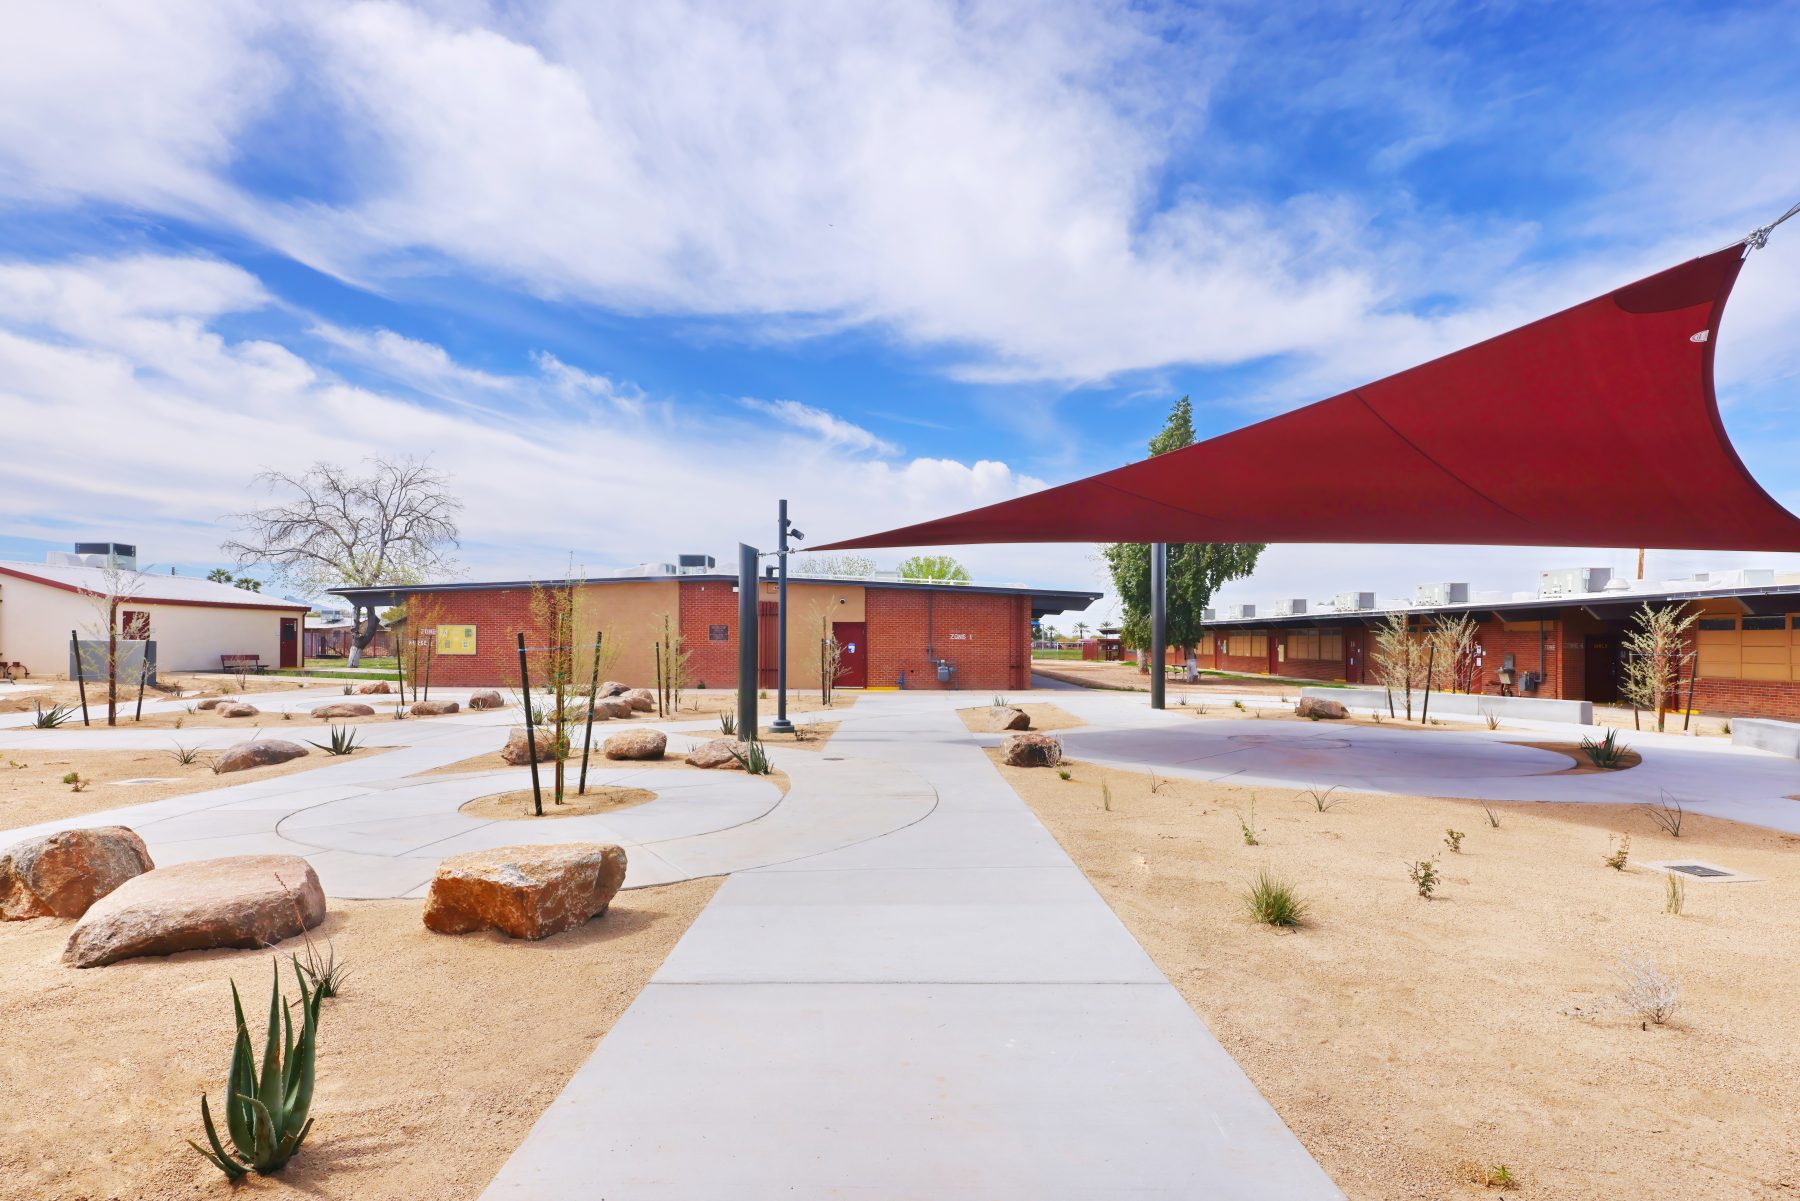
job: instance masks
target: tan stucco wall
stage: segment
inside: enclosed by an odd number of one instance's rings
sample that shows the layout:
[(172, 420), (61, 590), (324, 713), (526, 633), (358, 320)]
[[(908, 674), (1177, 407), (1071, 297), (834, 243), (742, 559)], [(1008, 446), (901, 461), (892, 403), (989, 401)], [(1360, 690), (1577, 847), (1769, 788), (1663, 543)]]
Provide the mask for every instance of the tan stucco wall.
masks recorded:
[[(218, 670), (220, 654), (254, 653), (271, 667), (279, 663), (280, 617), (303, 617), (301, 611), (220, 608), (135, 601), (122, 603), (121, 609), (150, 612), (151, 636), (157, 643), (158, 668), (168, 671)], [(83, 638), (102, 636), (104, 616), (90, 597), (27, 580), (0, 576), (0, 659), (23, 662), (34, 676), (61, 676), (67, 673), (69, 635), (72, 628)]]
[(596, 629), (604, 635), (603, 645), (615, 648), (611, 652), (603, 651), (603, 676), (637, 687), (653, 688), (655, 677), (654, 643), (662, 637), (662, 621), (666, 614), (673, 631), (680, 632), (679, 586), (675, 579), (616, 584), (591, 584), (583, 587), (577, 610), (582, 644), (590, 647)]

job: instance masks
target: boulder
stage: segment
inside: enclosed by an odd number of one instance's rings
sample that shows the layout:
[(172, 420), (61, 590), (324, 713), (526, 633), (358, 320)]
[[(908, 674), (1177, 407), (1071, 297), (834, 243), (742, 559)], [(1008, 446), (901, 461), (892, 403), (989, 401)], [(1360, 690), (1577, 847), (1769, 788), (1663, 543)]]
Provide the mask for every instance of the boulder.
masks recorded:
[(604, 741), (603, 752), (606, 758), (614, 760), (649, 760), (662, 758), (666, 750), (667, 738), (663, 732), (650, 728), (637, 728), (610, 736)]
[(648, 690), (640, 689), (633, 689), (621, 695), (615, 699), (626, 702), (634, 712), (649, 712), (654, 710), (656, 706), (654, 694)]
[(469, 699), (469, 709), (476, 710), (497, 709), (505, 706), (506, 702), (500, 693), (494, 690), (476, 691)]
[(95, 903), (131, 879), (155, 867), (143, 841), (135, 832), (120, 825), (71, 830), (24, 840), (0, 852), (0, 922), (43, 917), (79, 918)]
[(1002, 759), (1007, 765), (1025, 767), (1054, 767), (1062, 762), (1062, 748), (1059, 740), (1052, 736), (1039, 733), (1020, 733), (1008, 735), (1001, 743)]
[(371, 705), (355, 702), (336, 702), (316, 707), (309, 712), (312, 718), (341, 718), (374, 716), (375, 710)]
[(215, 762), (215, 772), (222, 774), (282, 763), (309, 754), (307, 748), (295, 742), (277, 739), (256, 739), (231, 746), (221, 753)]
[(629, 686), (618, 681), (608, 680), (601, 683), (598, 688), (596, 696), (603, 698), (609, 698), (623, 695), (631, 690)]
[(200, 700), (196, 705), (196, 710), (211, 710), (217, 708), (222, 704), (229, 703), (227, 698), (214, 696)]
[(378, 681), (371, 683), (364, 684), (357, 688), (358, 693), (366, 695), (387, 694), (393, 691), (387, 681)]
[(690, 765), (707, 769), (742, 770), (742, 765), (735, 755), (747, 755), (747, 744), (732, 738), (717, 738), (702, 743), (689, 752), (684, 761)]
[(252, 717), (259, 714), (259, 709), (253, 705), (242, 702), (221, 703), (215, 710), (221, 716), (228, 718), (237, 718)]
[(414, 703), (409, 710), (415, 716), (431, 716), (453, 714), (459, 711), (459, 703), (452, 701), (437, 701), (425, 700)]
[(599, 698), (594, 702), (594, 712), (597, 720), (603, 716), (607, 718), (630, 718), (635, 711), (632, 705), (623, 699), (615, 698)]
[(1347, 717), (1347, 710), (1343, 704), (1334, 700), (1306, 697), (1300, 700), (1295, 709), (1296, 716), (1317, 719), (1343, 719)]
[(316, 875), (306, 860), (291, 855), (253, 855), (194, 861), (160, 868), (133, 877), (94, 904), (74, 927), (63, 954), (64, 961), (81, 968), (105, 965), (130, 957), (223, 947), (264, 948), (319, 924), (326, 914), (325, 898)]
[(593, 843), (501, 847), (453, 856), (441, 861), (431, 882), (423, 915), (425, 927), (439, 933), (458, 934), (494, 928), (514, 938), (539, 939), (582, 924), (604, 913), (624, 882), (627, 865), (626, 853), (617, 845)]
[(989, 719), (995, 729), (999, 730), (1016, 731), (1028, 730), (1030, 726), (1030, 716), (1016, 707), (993, 707), (988, 710)]
[(522, 728), (512, 730), (501, 754), (505, 762), (514, 765), (527, 765), (535, 758), (538, 762), (552, 761), (555, 757), (555, 730), (539, 727), (533, 730), (533, 750), (528, 748), (526, 729)]

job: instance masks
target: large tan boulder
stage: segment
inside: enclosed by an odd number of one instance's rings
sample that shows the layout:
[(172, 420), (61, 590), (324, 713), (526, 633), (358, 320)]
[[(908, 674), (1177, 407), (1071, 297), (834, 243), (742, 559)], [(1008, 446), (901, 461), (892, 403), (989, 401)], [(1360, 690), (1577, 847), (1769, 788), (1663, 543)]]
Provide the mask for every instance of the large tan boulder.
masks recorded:
[(210, 696), (197, 702), (196, 709), (202, 711), (215, 709), (224, 704), (230, 703), (226, 697)]
[(506, 763), (516, 765), (527, 765), (535, 759), (540, 762), (554, 760), (556, 742), (554, 729), (539, 727), (532, 731), (532, 742), (528, 744), (526, 730), (522, 728), (512, 730), (501, 754)]
[(45, 917), (79, 918), (95, 903), (131, 879), (155, 867), (143, 841), (134, 831), (118, 825), (89, 829), (71, 830), (25, 840), (0, 851), (0, 920), (9, 921)]
[(425, 700), (414, 703), (409, 710), (415, 716), (430, 716), (452, 714), (459, 712), (459, 704), (454, 701), (440, 701)]
[(228, 718), (243, 718), (257, 716), (260, 712), (258, 708), (248, 703), (243, 702), (222, 703), (215, 709), (219, 715)]
[(630, 690), (629, 686), (618, 681), (608, 680), (600, 684), (597, 691), (597, 696), (604, 698), (609, 698), (623, 695)]
[(1020, 733), (1008, 735), (1001, 743), (1002, 759), (1007, 765), (1025, 767), (1054, 767), (1062, 762), (1062, 748), (1059, 740), (1052, 736), (1039, 733)]
[(1347, 718), (1347, 711), (1343, 703), (1333, 700), (1309, 697), (1305, 697), (1300, 700), (1295, 709), (1296, 715), (1307, 718), (1337, 720)]
[(295, 742), (277, 739), (256, 739), (234, 745), (221, 752), (214, 763), (215, 773), (223, 774), (277, 764), (308, 755), (307, 748)]
[(91, 906), (73, 929), (63, 954), (64, 961), (81, 968), (105, 965), (131, 957), (224, 947), (255, 948), (270, 946), (319, 924), (326, 914), (325, 899), (316, 874), (303, 858), (287, 855), (252, 855), (196, 861), (159, 868), (133, 877)]
[(313, 708), (309, 715), (314, 718), (341, 718), (373, 716), (376, 711), (371, 705), (357, 702), (335, 702)]
[(635, 711), (631, 703), (619, 698), (600, 698), (595, 700), (594, 709), (595, 716), (597, 720), (603, 715), (608, 718), (630, 718)]
[(666, 750), (667, 738), (663, 732), (649, 728), (636, 728), (610, 736), (604, 741), (603, 752), (606, 758), (613, 760), (650, 760), (662, 758)]
[(1030, 717), (1024, 711), (1015, 707), (997, 706), (989, 709), (988, 714), (991, 725), (995, 730), (1017, 731), (1028, 730), (1030, 726)]
[(717, 738), (702, 743), (689, 752), (684, 760), (690, 765), (707, 769), (743, 769), (736, 755), (747, 755), (747, 744), (732, 738)]
[(506, 702), (502, 695), (496, 690), (484, 690), (473, 693), (469, 700), (469, 709), (476, 710), (498, 709), (505, 706)]
[(440, 933), (458, 934), (494, 928), (514, 938), (539, 939), (582, 924), (605, 911), (623, 883), (627, 866), (626, 853), (617, 845), (594, 843), (511, 846), (453, 856), (441, 861), (430, 885), (423, 916), (425, 927)]
[(654, 694), (648, 690), (642, 689), (632, 689), (616, 698), (627, 703), (633, 711), (642, 712), (650, 712), (656, 708)]
[(357, 690), (361, 694), (369, 695), (390, 693), (392, 689), (387, 681), (377, 681), (361, 685)]

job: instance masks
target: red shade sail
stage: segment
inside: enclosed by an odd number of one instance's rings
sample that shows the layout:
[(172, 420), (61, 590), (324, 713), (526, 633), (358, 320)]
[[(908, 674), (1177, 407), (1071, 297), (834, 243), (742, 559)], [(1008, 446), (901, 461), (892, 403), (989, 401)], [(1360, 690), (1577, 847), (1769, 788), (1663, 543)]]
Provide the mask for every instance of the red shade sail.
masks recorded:
[(1600, 546), (1800, 551), (1800, 520), (1776, 503), (1747, 472), (1722, 430), (1713, 389), (1713, 360), (1721, 312), (1747, 252), (1741, 244), (1680, 265), (1476, 345), (1311, 405), (1168, 454), (959, 515), (830, 544), (825, 549), (1015, 542), (1306, 542)]

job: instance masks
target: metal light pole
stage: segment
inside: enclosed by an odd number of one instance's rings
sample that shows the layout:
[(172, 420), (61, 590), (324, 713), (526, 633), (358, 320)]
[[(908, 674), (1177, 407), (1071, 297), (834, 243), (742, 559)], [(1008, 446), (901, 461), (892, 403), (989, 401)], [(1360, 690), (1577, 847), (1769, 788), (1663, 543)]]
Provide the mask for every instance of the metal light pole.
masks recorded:
[(800, 535), (790, 527), (787, 499), (778, 501), (778, 611), (777, 714), (770, 727), (771, 732), (785, 734), (794, 732), (794, 728), (786, 713), (788, 657), (788, 563), (790, 534)]
[(1150, 704), (1153, 709), (1165, 709), (1167, 629), (1166, 594), (1167, 551), (1166, 543), (1151, 544), (1151, 657)]
[(758, 550), (746, 544), (739, 544), (738, 588), (739, 592), (738, 637), (737, 738), (746, 741), (756, 741), (758, 732), (757, 715), (757, 680), (759, 629), (758, 608)]

